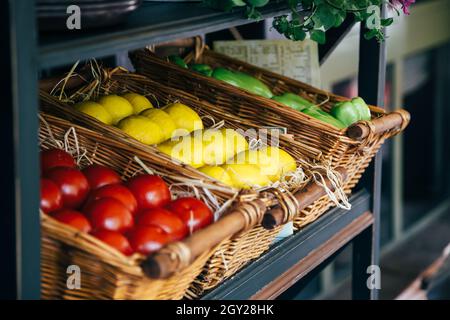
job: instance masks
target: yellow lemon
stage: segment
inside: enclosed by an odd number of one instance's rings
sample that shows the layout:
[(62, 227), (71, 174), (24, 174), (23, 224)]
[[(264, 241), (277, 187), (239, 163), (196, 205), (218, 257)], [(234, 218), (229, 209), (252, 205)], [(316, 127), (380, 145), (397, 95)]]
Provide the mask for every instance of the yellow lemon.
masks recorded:
[(212, 165), (219, 165), (225, 163), (228, 159), (232, 158), (235, 154), (248, 148), (248, 144), (244, 137), (232, 129), (227, 129), (224, 128), (220, 129), (208, 129), (203, 132), (203, 147), (204, 163)]
[(146, 117), (137, 115), (133, 115), (125, 118), (120, 121), (117, 126), (119, 128), (132, 137), (141, 142), (148, 145), (160, 143), (164, 140), (164, 136), (162, 131), (160, 127), (155, 123)]
[(187, 106), (183, 104), (179, 103), (173, 103), (168, 105), (163, 108), (164, 111), (169, 114), (178, 129), (182, 129), (187, 130), (188, 133), (196, 130), (203, 129), (203, 125), (202, 121), (200, 117), (194, 110)]
[(228, 164), (221, 166), (229, 175), (233, 183), (233, 186), (240, 189), (248, 189), (254, 187), (263, 187), (269, 185), (271, 182), (267, 176), (261, 174), (261, 170), (257, 165), (253, 164), (241, 164), (238, 163), (234, 164)]
[(208, 129), (202, 132), (203, 152), (202, 151), (203, 156), (203, 160), (206, 164), (211, 165), (219, 165), (223, 164), (227, 160), (226, 147), (226, 143), (225, 138), (220, 130)]
[(130, 92), (123, 95), (121, 96), (124, 98), (129, 101), (133, 108), (133, 113), (137, 115), (141, 113), (142, 111), (153, 107), (152, 103), (144, 96), (136, 93)]
[(259, 160), (259, 164), (262, 173), (268, 176), (270, 180), (274, 182), (279, 180), (284, 175), (288, 173), (296, 170), (297, 165), (295, 160), (290, 154), (283, 150), (277, 147), (268, 146), (258, 150)]
[(128, 100), (124, 98), (117, 95), (108, 95), (100, 98), (98, 102), (111, 114), (114, 126), (121, 120), (133, 114), (133, 109), (132, 105), (128, 101)]
[(215, 179), (221, 182), (226, 185), (230, 186), (234, 186), (230, 176), (229, 175), (222, 167), (218, 166), (207, 166), (200, 167), (198, 170)]
[(268, 177), (273, 182), (280, 180), (281, 176), (285, 174), (296, 170), (296, 163), (295, 159), (282, 149), (275, 147), (264, 147), (258, 150), (248, 150), (241, 152), (234, 157), (235, 163), (252, 164), (257, 165), (261, 170), (261, 174)]
[(248, 143), (243, 135), (242, 135), (237, 131), (232, 129), (228, 129), (222, 128), (221, 131), (224, 136), (225, 136), (226, 140), (226, 149), (227, 159), (228, 159), (241, 152), (248, 149), (249, 147)]
[(259, 166), (260, 162), (260, 156), (258, 152), (258, 150), (245, 150), (240, 152), (233, 158), (234, 163), (245, 164), (251, 164)]
[(99, 121), (108, 125), (111, 125), (113, 120), (112, 121), (112, 116), (108, 112), (101, 104), (91, 101), (85, 101), (75, 105), (75, 108), (79, 111), (97, 119)]
[(195, 168), (198, 168), (204, 165), (202, 153), (202, 143), (201, 139), (197, 139), (191, 135), (173, 138), (158, 145), (157, 148), (168, 156), (181, 162), (189, 165)]
[(165, 140), (169, 139), (172, 137), (172, 133), (176, 130), (176, 128), (175, 124), (172, 119), (167, 113), (162, 110), (153, 108), (149, 108), (141, 112), (140, 115), (144, 116), (148, 118), (152, 121), (159, 125), (163, 132)]

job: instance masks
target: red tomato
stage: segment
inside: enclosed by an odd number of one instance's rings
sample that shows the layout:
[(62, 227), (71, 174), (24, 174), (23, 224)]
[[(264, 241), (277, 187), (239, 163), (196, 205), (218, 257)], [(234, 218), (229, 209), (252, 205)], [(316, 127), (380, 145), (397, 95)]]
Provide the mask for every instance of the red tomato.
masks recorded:
[(117, 231), (121, 232), (130, 229), (133, 225), (133, 217), (129, 210), (119, 201), (113, 198), (102, 198), (89, 203), (86, 207), (84, 211), (90, 220), (92, 226), (95, 230), (100, 229), (104, 229), (112, 231)]
[(66, 167), (58, 167), (50, 169), (46, 174), (46, 177), (56, 183), (59, 187), (62, 194), (63, 202), (64, 207), (73, 209), (78, 208), (82, 205), (89, 191), (89, 184), (85, 176), (78, 169)]
[(68, 153), (63, 150), (59, 149), (49, 149), (47, 150), (41, 151), (40, 155), (41, 167), (41, 171), (43, 174), (52, 168), (57, 167), (66, 167), (75, 168), (76, 164), (72, 156)]
[(52, 181), (48, 179), (40, 179), (40, 188), (41, 186), (40, 192), (41, 196), (40, 201), (40, 207), (45, 213), (49, 213), (56, 210), (61, 209), (63, 204), (62, 195), (60, 190), (57, 184)]
[(134, 251), (147, 255), (153, 252), (157, 251), (167, 243), (171, 241), (171, 237), (167, 234), (160, 228), (153, 226), (138, 226), (133, 229), (127, 234), (130, 244)]
[(113, 170), (107, 167), (99, 165), (91, 165), (81, 170), (86, 177), (89, 183), (91, 190), (99, 188), (106, 185), (116, 184), (121, 183), (121, 179), (119, 175)]
[(177, 199), (171, 202), (167, 205), (167, 209), (180, 217), (182, 221), (186, 224), (191, 233), (208, 225), (213, 222), (213, 213), (205, 203), (195, 198), (191, 197), (186, 197)]
[(75, 228), (84, 232), (90, 232), (91, 230), (91, 226), (87, 218), (81, 213), (77, 211), (69, 209), (62, 209), (52, 213), (51, 216), (57, 220), (66, 224), (70, 225)]
[(104, 230), (98, 230), (93, 232), (92, 235), (102, 241), (121, 252), (126, 255), (130, 255), (134, 252), (133, 251), (128, 240), (125, 236), (120, 233), (116, 231)]
[(122, 185), (118, 184), (110, 184), (112, 185), (107, 185), (97, 189), (92, 192), (91, 193), (88, 199), (88, 203), (98, 199), (109, 197), (109, 198), (113, 198), (122, 202), (132, 214), (136, 214), (137, 204), (136, 199), (129, 189)]
[(182, 220), (177, 216), (171, 212), (165, 209), (161, 208), (156, 208), (154, 209), (149, 209), (144, 211), (138, 216), (137, 221), (137, 225), (142, 226), (154, 226), (159, 227), (166, 233), (172, 236), (173, 240), (181, 240), (188, 234), (188, 230), (186, 226)]
[(170, 201), (171, 197), (169, 189), (163, 179), (158, 176), (154, 175), (142, 174), (144, 175), (139, 175), (132, 178), (127, 182), (127, 186), (134, 195), (137, 201), (138, 207), (139, 210), (150, 209), (163, 206), (167, 204)]

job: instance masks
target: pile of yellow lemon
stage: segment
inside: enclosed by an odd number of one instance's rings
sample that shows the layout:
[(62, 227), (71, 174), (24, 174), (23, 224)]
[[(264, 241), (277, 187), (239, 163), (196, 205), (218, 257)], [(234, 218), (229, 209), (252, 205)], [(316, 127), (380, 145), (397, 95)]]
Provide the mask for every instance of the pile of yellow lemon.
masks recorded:
[(75, 105), (76, 109), (108, 125), (114, 125), (129, 135), (141, 142), (149, 145), (157, 144), (157, 148), (162, 152), (181, 162), (189, 165), (225, 184), (237, 188), (262, 187), (279, 180), (283, 175), (296, 170), (296, 162), (288, 153), (276, 147), (265, 147), (258, 150), (249, 150), (249, 146), (244, 136), (231, 129), (204, 129), (200, 116), (191, 108), (178, 102), (167, 105), (159, 109), (155, 108), (145, 96), (130, 92), (123, 95), (108, 95), (101, 97), (96, 101), (86, 101)]
[(150, 101), (145, 96), (130, 92), (121, 96), (112, 94), (100, 97), (97, 102), (91, 101), (85, 101), (75, 105), (75, 108), (81, 112), (87, 114), (108, 125), (114, 125), (139, 141), (148, 145), (161, 143), (161, 142), (171, 138), (178, 129), (185, 130), (189, 133), (196, 129), (203, 129), (202, 122), (198, 114), (193, 110), (187, 106), (180, 103), (176, 103), (170, 104), (161, 109), (154, 108)]

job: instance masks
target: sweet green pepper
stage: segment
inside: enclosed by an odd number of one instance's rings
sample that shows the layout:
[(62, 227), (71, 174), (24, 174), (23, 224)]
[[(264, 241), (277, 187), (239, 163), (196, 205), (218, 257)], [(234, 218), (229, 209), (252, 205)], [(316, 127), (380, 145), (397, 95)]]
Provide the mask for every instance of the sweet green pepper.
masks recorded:
[(212, 76), (213, 72), (213, 70), (209, 65), (205, 64), (191, 64), (189, 68), (194, 71), (198, 73), (202, 74), (206, 76)]
[(369, 107), (367, 105), (363, 99), (359, 97), (357, 97), (352, 99), (352, 103), (359, 111), (360, 116), (361, 120), (371, 121), (371, 115)]
[(371, 118), (370, 110), (364, 100), (358, 97), (350, 101), (340, 102), (335, 104), (331, 110), (330, 113), (348, 127), (349, 126), (354, 123), (361, 120), (370, 120)]
[(306, 108), (314, 105), (314, 104), (300, 96), (292, 93), (284, 93), (284, 94), (276, 96), (275, 95), (272, 99), (296, 110), (301, 111)]
[(316, 119), (337, 127), (338, 129), (342, 129), (346, 127), (342, 122), (335, 118), (333, 116), (322, 110), (318, 107), (314, 105), (313, 105), (302, 110), (302, 112)]
[(187, 69), (188, 67), (185, 61), (179, 56), (175, 55), (172, 55), (168, 57), (169, 61), (183, 68), (185, 68)]
[(226, 82), (231, 85), (244, 89), (258, 95), (268, 98), (272, 98), (273, 94), (269, 88), (265, 84), (259, 80), (245, 73), (234, 71), (219, 67), (215, 69), (212, 76), (217, 79)]

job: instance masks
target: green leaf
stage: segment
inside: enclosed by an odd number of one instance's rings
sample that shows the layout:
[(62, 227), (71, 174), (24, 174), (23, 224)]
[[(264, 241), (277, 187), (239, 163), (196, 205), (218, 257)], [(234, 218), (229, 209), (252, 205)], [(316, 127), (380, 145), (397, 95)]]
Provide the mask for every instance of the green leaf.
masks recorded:
[(318, 24), (318, 27), (322, 26), (327, 30), (335, 25), (335, 17), (333, 13), (332, 8), (328, 5), (323, 4), (318, 6), (316, 12), (314, 16), (315, 17)]
[(367, 40), (369, 40), (377, 36), (380, 31), (377, 29), (372, 29), (368, 31), (364, 34), (364, 38)]
[(262, 16), (260, 12), (253, 6), (251, 7), (246, 7), (246, 14), (248, 19), (250, 19), (258, 21), (262, 19)]
[[(258, 7), (262, 7), (268, 4), (269, 0), (247, 0), (247, 3), (251, 5), (251, 6)], [(233, 0), (236, 1), (242, 1), (240, 0)]]
[(315, 41), (320, 44), (324, 44), (326, 41), (326, 33), (321, 30), (315, 30), (310, 33), (310, 39), (314, 41)]
[[(246, 5), (245, 1), (241, 0), (231, 0), (231, 2), (232, 2), (234, 6), (244, 6)], [(225, 1), (220, 1), (223, 2)]]
[(386, 19), (381, 19), (381, 25), (384, 27), (390, 26), (393, 22), (393, 18), (388, 18)]
[(274, 18), (272, 25), (274, 29), (278, 31), (279, 33), (284, 34), (288, 31), (289, 27), (289, 22), (286, 15), (282, 15), (284, 16), (279, 16)]
[(305, 40), (306, 36), (306, 34), (304, 30), (301, 27), (297, 26), (293, 28), (292, 29), (292, 40), (298, 41), (302, 41)]
[(346, 17), (346, 11), (342, 10), (336, 10), (337, 12), (335, 16), (335, 22), (334, 27), (339, 27), (344, 21)]

